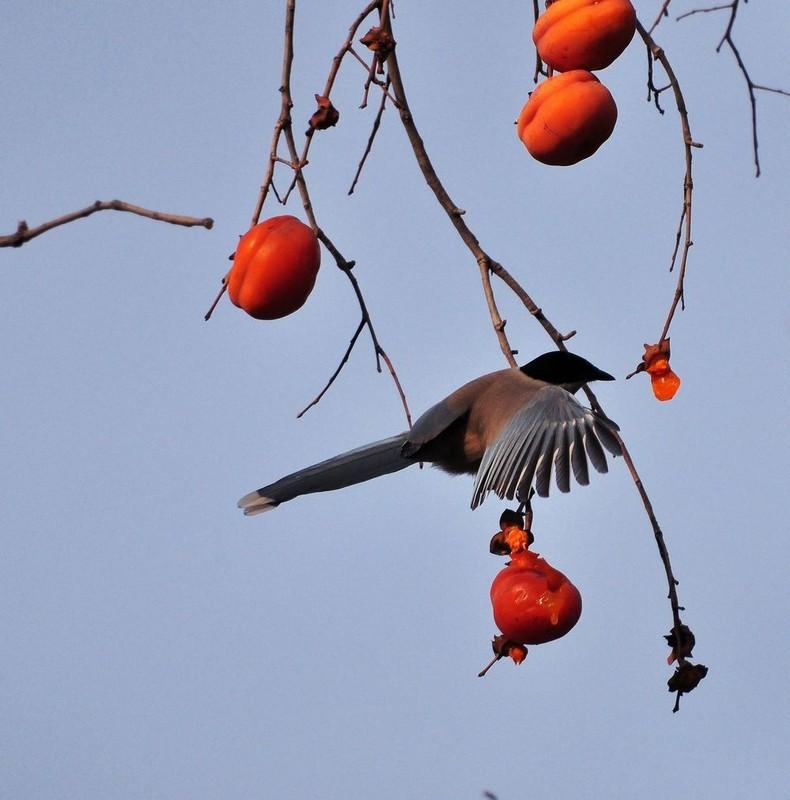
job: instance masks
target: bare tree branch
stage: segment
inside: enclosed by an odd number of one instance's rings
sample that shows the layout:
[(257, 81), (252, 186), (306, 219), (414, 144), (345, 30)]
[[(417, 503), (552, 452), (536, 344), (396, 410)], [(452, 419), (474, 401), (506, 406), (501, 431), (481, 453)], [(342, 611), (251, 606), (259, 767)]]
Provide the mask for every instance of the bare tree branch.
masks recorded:
[(717, 54), (721, 51), (722, 46), (726, 43), (733, 54), (746, 83), (750, 102), (752, 135), (753, 155), (755, 166), (755, 177), (760, 177), (761, 169), (758, 151), (759, 147), (757, 120), (757, 114), (756, 91), (763, 91), (790, 97), (790, 91), (758, 84), (753, 81), (738, 48), (735, 43), (732, 34), (739, 6), (741, 0), (734, 0), (730, 3), (691, 10), (678, 16), (678, 21), (696, 14), (702, 14), (729, 9), (730, 13), (725, 31), (716, 49)]
[[(276, 164), (280, 163), (292, 169), (294, 174), (292, 185), (298, 188), (305, 213), (317, 237), (333, 257), (338, 267), (346, 276), (351, 284), (359, 305), (362, 317), (361, 326), (354, 335), (339, 366), (319, 395), (299, 413), (299, 417), (320, 401), (337, 377), (350, 356), (362, 328), (367, 327), (373, 346), (377, 371), (382, 372), (381, 361), (385, 363), (399, 395), (409, 427), (412, 421), (406, 397), (392, 361), (381, 345), (377, 335), (358, 281), (352, 271), (355, 263), (346, 259), (329, 237), (319, 226), (312, 204), (303, 171), (307, 163), (307, 155), (314, 130), (312, 126), (306, 134), (306, 140), (301, 156), (297, 152), (293, 131), (291, 111), (293, 104), (290, 85), (294, 51), (294, 25), (296, 0), (286, 0), (282, 72), (280, 85), (281, 109), (274, 129), (266, 174), (261, 188), (253, 217), (253, 226), (259, 220), (263, 205), (273, 181)], [(328, 98), (344, 56), (349, 51), (352, 39), (364, 19), (378, 7), (380, 0), (372, 0), (360, 13), (352, 24), (344, 44), (333, 60), (322, 95)], [(222, 288), (205, 317), (209, 318), (227, 287), (227, 274), (222, 281)], [(289, 155), (287, 159), (278, 156), (278, 148), (281, 137), (285, 140)], [(281, 202), (286, 202), (290, 189)]]
[(310, 408), (318, 404), (340, 373), (343, 367), (348, 360), (355, 344), (359, 336), (364, 329), (366, 321), (363, 317), (359, 323), (339, 364), (324, 387), (314, 399), (304, 408), (297, 414), (297, 418), (301, 418)]
[[(368, 140), (366, 147), (359, 163), (351, 185), (348, 191), (348, 195), (352, 195), (358, 181), (367, 158), (371, 151), (374, 139), (379, 129), (386, 102), (389, 96), (388, 91), (382, 93), (379, 108), (374, 121), (371, 133)], [(389, 89), (390, 81), (388, 76), (385, 82), (386, 89)]]
[[(400, 106), (400, 117), (420, 168), (427, 183), (463, 241), (475, 257), (480, 268), (483, 287), (494, 329), (508, 363), (514, 365), (513, 352), (504, 333), (504, 323), (499, 315), (490, 285), (490, 273), (494, 274), (506, 283), (541, 325), (560, 350), (566, 349), (564, 342), (574, 334), (561, 335), (515, 278), (500, 264), (492, 260), (480, 245), (478, 240), (462, 218), (463, 212), (452, 200), (435, 172), (409, 108), (396, 54), (392, 52), (387, 62), (393, 89)], [(681, 624), (676, 589), (677, 581), (674, 576), (665, 542), (649, 498), (622, 438), (618, 436), (629, 472), (637, 489), (650, 522), (670, 589), (669, 594), (674, 628)], [(688, 121), (679, 87), (675, 86), (676, 100), (683, 109), (684, 140), (687, 140), (687, 148), (695, 146), (687, 129)], [(606, 416), (592, 390), (585, 386), (585, 391), (593, 409), (602, 416)], [(672, 81), (671, 67), (663, 53), (654, 55), (666, 66)], [(391, 22), (388, 16), (382, 15), (382, 26), (391, 32)], [(685, 218), (690, 237), (690, 196)], [(684, 274), (686, 249), (682, 261), (680, 273)], [(690, 148), (687, 164), (690, 170)], [(689, 178), (688, 189), (690, 194), (691, 183)], [(680, 697), (679, 691), (676, 706)]]
[[(381, 88), (383, 93), (387, 95), (391, 103), (397, 108), (397, 101), (393, 95), (389, 91), (388, 86), (385, 86), (385, 81), (381, 80), (374, 76), (370, 81)], [(357, 52), (352, 45), (348, 49), (348, 51), (357, 61), (366, 72), (370, 75), (370, 66)], [(359, 107), (364, 109), (364, 105)]]
[[(381, 359), (385, 361), (401, 400), (408, 423), (411, 427), (411, 416), (406, 398), (392, 362), (381, 345), (377, 335), (358, 281), (352, 271), (355, 262), (346, 259), (329, 237), (319, 226), (312, 204), (303, 171), (306, 154), (306, 148), (300, 158), (297, 152), (293, 131), (290, 112), (293, 105), (290, 86), (290, 66), (293, 56), (293, 21), (295, 13), (295, 0), (286, 0), (285, 52), (284, 63), (289, 66), (284, 71), (281, 87), (282, 105), (286, 116), (281, 126), (294, 170), (294, 182), (299, 191), (303, 207), (311, 226), (319, 239), (333, 256), (337, 265), (346, 276), (351, 284), (359, 305), (363, 321), (368, 330), (373, 344), (377, 367), (377, 371), (381, 372)], [(379, 4), (377, 0), (368, 5), (352, 24), (346, 44), (333, 61), (324, 96), (328, 95), (347, 47), (358, 27), (364, 19)], [(311, 137), (309, 131), (306, 147)]]
[[(542, 60), (536, 48), (535, 53), (536, 62), (533, 77), (533, 82), (537, 84), (540, 74), (547, 75), (547, 73)], [(536, 23), (540, 15), (539, 0), (533, 0), (533, 15), (534, 23)]]
[[(321, 95), (329, 99), (336, 78), (345, 55), (352, 49), (352, 42), (360, 26), (369, 15), (379, 7), (381, 0), (370, 0), (351, 24), (348, 34), (342, 46), (332, 60), (329, 72)], [(305, 135), (305, 140), (299, 162), (306, 162), (315, 129), (309, 128)], [(287, 201), (296, 184), (296, 174), (283, 197), (283, 204)], [(293, 37), (291, 31), (291, 42)]]
[[(659, 61), (666, 74), (674, 96), (680, 120), (685, 160), (685, 171), (683, 185), (683, 202), (669, 268), (671, 272), (679, 259), (679, 267), (675, 291), (658, 341), (666, 339), (678, 305), (683, 307), (684, 293), (684, 282), (690, 248), (693, 244), (692, 237), (693, 169), (693, 148), (699, 148), (703, 146), (693, 140), (685, 100), (679, 82), (663, 49), (657, 45), (643, 25), (637, 19), (637, 29), (649, 52), (649, 58)], [(680, 248), (681, 237), (684, 242)]]
[(89, 216), (99, 211), (110, 210), (128, 212), (154, 220), (187, 227), (203, 227), (210, 230), (213, 226), (213, 218), (196, 218), (188, 216), (172, 214), (148, 209), (115, 199), (108, 201), (96, 201), (92, 204), (80, 210), (64, 215), (33, 228), (28, 227), (25, 221), (20, 221), (16, 233), (0, 236), (0, 247), (19, 247), (40, 235), (52, 229)]
[(648, 31), (651, 34), (660, 23), (663, 18), (669, 16), (668, 10), (670, 3), (671, 5), (672, 0), (664, 0), (660, 9), (654, 21)]

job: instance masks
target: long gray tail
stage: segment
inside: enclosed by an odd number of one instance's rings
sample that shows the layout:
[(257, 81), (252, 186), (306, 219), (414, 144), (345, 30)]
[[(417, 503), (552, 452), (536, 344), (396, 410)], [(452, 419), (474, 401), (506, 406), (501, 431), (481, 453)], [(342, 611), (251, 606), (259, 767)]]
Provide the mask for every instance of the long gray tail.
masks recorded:
[(335, 490), (400, 470), (416, 462), (401, 456), (401, 450), (408, 434), (402, 433), (395, 436), (366, 445), (329, 459), (284, 477), (274, 483), (247, 494), (239, 500), (238, 506), (243, 509), (245, 515), (250, 516), (262, 513), (298, 496), (310, 493)]

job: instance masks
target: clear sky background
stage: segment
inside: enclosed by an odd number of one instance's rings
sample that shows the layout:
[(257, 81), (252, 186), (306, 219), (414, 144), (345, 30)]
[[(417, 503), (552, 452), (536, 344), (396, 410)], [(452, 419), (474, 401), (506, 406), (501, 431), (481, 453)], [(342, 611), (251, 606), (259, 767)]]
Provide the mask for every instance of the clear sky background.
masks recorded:
[[(277, 323), (255, 322), (225, 301), (208, 324), (202, 318), (252, 213), (278, 109), (284, 4), (275, 1), (216, 3), (6, 2), (0, 32), (0, 233), (113, 197), (166, 211), (215, 217), (214, 230), (179, 228), (109, 211), (51, 232), (18, 250), (0, 250), (1, 425), (0, 798), (14, 798), (480, 798), (485, 789), (505, 800), (534, 796), (561, 798), (788, 797), (787, 489), (788, 305), (788, 99), (759, 95), (761, 178), (753, 178), (747, 91), (730, 53), (714, 53), (727, 19), (721, 13), (662, 23), (656, 34), (683, 81), (695, 140), (694, 240), (686, 286), (687, 308), (672, 328), (673, 364), (684, 383), (673, 403), (654, 401), (645, 376), (622, 381), (660, 330), (676, 279), (667, 270), (681, 198), (683, 158), (677, 115), (667, 94), (663, 118), (645, 99), (645, 51), (637, 40), (602, 76), (620, 107), (616, 131), (595, 157), (566, 170), (532, 162), (512, 126), (533, 84), (530, 3), (397, 3), (396, 39), (414, 116), (446, 187), (486, 249), (512, 271), (561, 330), (578, 329), (571, 347), (621, 379), (599, 387), (599, 398), (622, 429), (664, 528), (699, 659), (711, 672), (673, 716), (663, 636), (671, 626), (665, 579), (647, 519), (624, 466), (536, 505), (536, 549), (573, 579), (585, 598), (582, 620), (567, 638), (532, 649), (523, 666), (504, 661), (479, 680), (494, 632), (487, 589), (503, 561), (487, 553), (503, 505), (494, 498), (470, 512), (472, 480), (415, 468), (334, 494), (308, 496), (261, 518), (245, 519), (235, 507), (237, 497), (294, 469), (405, 427), (390, 378), (377, 374), (365, 336), (329, 395), (301, 421), (294, 418), (332, 373), (359, 319), (348, 281), (325, 255), (315, 291), (302, 311)], [(505, 366), (483, 302), (477, 267), (424, 185), (396, 115), (389, 109), (358, 190), (345, 196), (376, 109), (358, 110), (365, 72), (349, 59), (333, 93), (341, 124), (315, 138), (307, 173), (319, 222), (356, 267), (374, 322), (417, 414), (471, 377)], [(360, 2), (299, 2), (293, 83), (295, 130), (300, 136)], [(787, 3), (750, 3), (740, 10), (735, 36), (755, 81), (790, 88)], [(540, 327), (497, 285), (508, 332), (523, 362), (552, 347)], [(660, 2), (638, 3), (642, 20), (652, 22)], [(675, 0), (677, 14), (695, 5)]]

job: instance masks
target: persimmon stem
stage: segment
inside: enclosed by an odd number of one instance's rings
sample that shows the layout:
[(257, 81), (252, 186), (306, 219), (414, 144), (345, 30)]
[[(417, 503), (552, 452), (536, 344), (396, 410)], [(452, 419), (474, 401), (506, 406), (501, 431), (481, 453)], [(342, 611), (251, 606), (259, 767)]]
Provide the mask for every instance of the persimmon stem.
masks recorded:
[(484, 677), (497, 661), (501, 660), (502, 656), (501, 654), (497, 654), (478, 674), (478, 677)]
[(222, 297), (227, 290), (228, 286), (228, 274), (222, 280), (220, 289), (204, 317), (205, 322), (209, 320)]

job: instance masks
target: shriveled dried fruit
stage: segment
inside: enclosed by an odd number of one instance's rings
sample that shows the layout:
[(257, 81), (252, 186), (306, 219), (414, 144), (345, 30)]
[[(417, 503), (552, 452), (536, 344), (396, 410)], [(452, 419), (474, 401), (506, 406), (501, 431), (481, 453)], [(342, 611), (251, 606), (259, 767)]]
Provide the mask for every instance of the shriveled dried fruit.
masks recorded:
[(679, 691), (681, 694), (691, 692), (701, 681), (708, 674), (708, 668), (701, 664), (692, 664), (687, 662), (676, 669), (672, 676), (668, 681), (668, 690), (671, 692)]
[(394, 39), (389, 32), (378, 26), (373, 26), (359, 41), (363, 44), (370, 50), (378, 55), (378, 57), (381, 62), (385, 61), (394, 48), (396, 44)]
[(310, 129), (324, 130), (328, 128), (336, 125), (339, 119), (339, 112), (332, 104), (330, 98), (316, 94), (315, 98), (318, 105), (317, 109), (310, 118), (309, 123)]
[(681, 624), (677, 630), (674, 626), (670, 633), (664, 637), (669, 645), (672, 649), (670, 654), (667, 659), (667, 663), (671, 664), (680, 657), (687, 658), (692, 656), (693, 647), (695, 646), (695, 636), (688, 626)]

